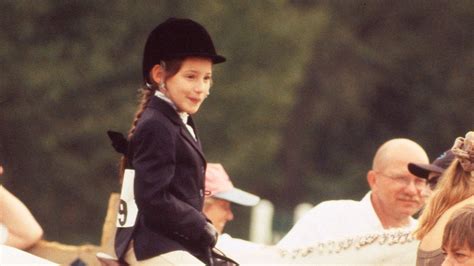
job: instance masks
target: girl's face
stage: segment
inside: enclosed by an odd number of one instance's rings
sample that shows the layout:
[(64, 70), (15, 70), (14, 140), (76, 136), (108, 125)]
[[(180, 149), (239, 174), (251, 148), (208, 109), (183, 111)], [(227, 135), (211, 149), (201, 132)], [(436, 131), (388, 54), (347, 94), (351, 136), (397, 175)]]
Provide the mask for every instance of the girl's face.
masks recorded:
[(176, 106), (179, 112), (185, 112), (189, 114), (193, 114), (197, 112), (200, 106), (209, 93), (212, 79), (212, 61), (209, 59), (197, 57), (189, 57), (184, 60), (180, 69), (174, 76), (166, 80), (166, 88), (161, 90)]
[(467, 244), (467, 242), (462, 248), (452, 249), (448, 247), (446, 250), (443, 246), (443, 251), (445, 252), (446, 256), (444, 261), (442, 265), (445, 266), (455, 266), (453, 265), (459, 266), (463, 265), (468, 266), (466, 265), (474, 266), (474, 250), (470, 250)]

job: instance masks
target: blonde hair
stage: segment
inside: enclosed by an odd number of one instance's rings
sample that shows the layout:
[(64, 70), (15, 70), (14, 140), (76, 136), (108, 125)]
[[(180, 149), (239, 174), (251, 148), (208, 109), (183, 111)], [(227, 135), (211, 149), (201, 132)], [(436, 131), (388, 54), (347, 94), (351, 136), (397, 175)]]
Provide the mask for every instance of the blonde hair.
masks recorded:
[(441, 177), (441, 180), (429, 200), (419, 219), (419, 225), (414, 234), (417, 239), (422, 239), (434, 226), (444, 212), (457, 203), (474, 195), (474, 190), (473, 179), (470, 173), (465, 171), (461, 166), (458, 159), (455, 159)]
[(474, 204), (469, 204), (456, 211), (451, 217), (449, 221), (446, 225), (444, 231), (442, 243), (442, 247), (446, 250), (447, 249), (454, 250), (459, 248), (463, 248), (466, 244), (470, 250), (474, 250), (474, 234), (471, 232), (474, 232)]
[(442, 174), (441, 179), (430, 198), (426, 207), (423, 211), (419, 219), (419, 224), (417, 229), (415, 230), (414, 235), (417, 239), (421, 239), (433, 228), (445, 211), (457, 203), (474, 195), (474, 179), (471, 167), (474, 163), (474, 132), (471, 131), (466, 134), (466, 138), (457, 137), (451, 150), (456, 157), (446, 171)]

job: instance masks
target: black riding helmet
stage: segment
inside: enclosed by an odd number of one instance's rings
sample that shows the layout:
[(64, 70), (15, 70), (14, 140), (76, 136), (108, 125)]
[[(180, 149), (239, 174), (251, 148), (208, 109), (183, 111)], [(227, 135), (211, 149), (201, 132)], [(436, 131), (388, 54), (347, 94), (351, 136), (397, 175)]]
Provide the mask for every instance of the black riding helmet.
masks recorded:
[(211, 38), (209, 34), (204, 27), (191, 19), (169, 18), (164, 22), (157, 26), (149, 35), (145, 45), (143, 60), (143, 74), (145, 82), (148, 82), (148, 75), (153, 66), (160, 63), (160, 61), (179, 57), (193, 56), (206, 57), (211, 59), (214, 64), (221, 63), (226, 61), (225, 57), (217, 54)]

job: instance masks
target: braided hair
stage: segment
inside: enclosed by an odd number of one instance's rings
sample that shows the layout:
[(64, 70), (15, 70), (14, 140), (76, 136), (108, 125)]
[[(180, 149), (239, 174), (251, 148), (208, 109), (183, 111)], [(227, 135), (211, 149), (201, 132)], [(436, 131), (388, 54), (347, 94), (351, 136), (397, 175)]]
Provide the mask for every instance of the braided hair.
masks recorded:
[[(151, 84), (145, 81), (143, 86), (138, 90), (139, 94), (139, 102), (137, 110), (135, 113), (133, 121), (127, 137), (128, 142), (130, 142), (132, 138), (139, 120), (141, 117), (148, 104), (154, 95), (156, 90), (159, 90), (160, 87), (164, 85), (164, 82), (160, 82), (160, 84), (151, 77), (151, 73), (149, 73), (149, 79), (151, 82)], [(164, 71), (164, 81), (165, 81), (177, 74), (181, 67), (184, 60), (184, 58), (176, 58), (168, 60), (161, 60), (160, 65)], [(121, 179), (128, 162), (128, 158), (125, 155), (120, 158), (120, 165), (119, 169), (120, 177)]]

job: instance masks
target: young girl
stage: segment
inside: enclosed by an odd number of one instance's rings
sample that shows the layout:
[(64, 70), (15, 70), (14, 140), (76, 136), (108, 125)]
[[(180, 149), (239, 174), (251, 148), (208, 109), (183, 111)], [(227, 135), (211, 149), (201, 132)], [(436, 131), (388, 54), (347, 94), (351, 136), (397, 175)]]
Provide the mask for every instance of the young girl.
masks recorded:
[(465, 206), (454, 213), (450, 220), (446, 225), (444, 232), (442, 244), (443, 253), (446, 255), (445, 259), (442, 265), (448, 266), (449, 265), (474, 265), (474, 204), (470, 204)]
[(209, 93), (212, 82), (212, 70), (213, 64), (224, 62), (225, 58), (217, 54), (210, 36), (203, 26), (189, 19), (170, 18), (155, 28), (149, 35), (144, 49), (143, 66), (144, 86), (142, 90), (142, 99), (131, 128), (128, 138), (128, 148), (123, 163), (125, 170), (117, 222), (117, 230), (115, 247), (118, 258), (130, 264), (155, 265), (164, 263), (173, 264), (210, 264), (211, 250), (217, 239), (217, 232), (202, 212), (204, 197), (204, 176), (206, 168), (206, 162), (194, 123), (190, 115), (195, 114)]

